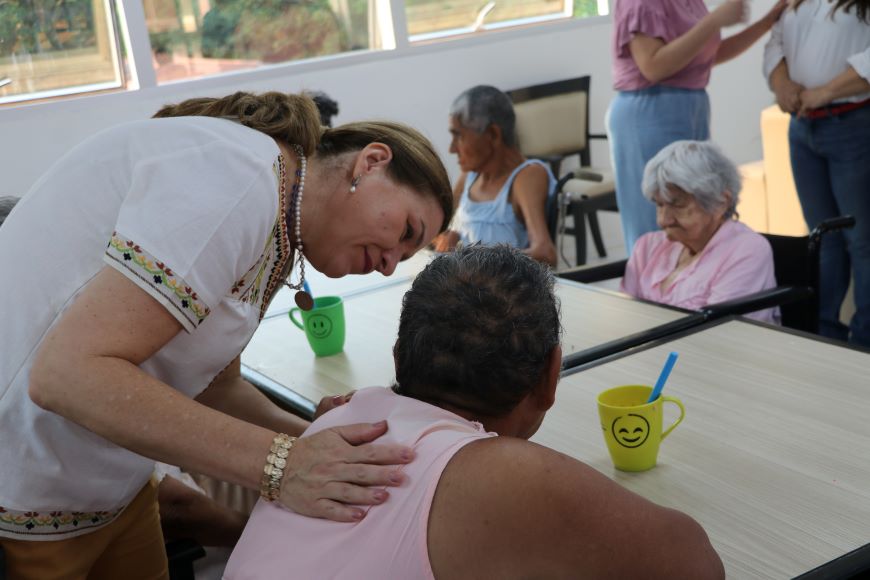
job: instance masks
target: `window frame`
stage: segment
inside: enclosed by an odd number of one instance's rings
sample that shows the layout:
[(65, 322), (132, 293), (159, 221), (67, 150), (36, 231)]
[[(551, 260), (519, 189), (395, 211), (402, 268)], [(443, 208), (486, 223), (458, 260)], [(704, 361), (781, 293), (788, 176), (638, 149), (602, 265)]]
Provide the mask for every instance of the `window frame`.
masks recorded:
[[(483, 45), (502, 38), (516, 38), (539, 35), (597, 25), (609, 20), (611, 12), (609, 8), (607, 14), (580, 18), (564, 14), (517, 19), (489, 24), (476, 31), (465, 30), (431, 33), (431, 38), (409, 37), (404, 0), (375, 0), (389, 3), (393, 29), (381, 32), (387, 40), (392, 33), (393, 42), (384, 41), (384, 48), (352, 51), (280, 63), (264, 64), (254, 69), (231, 71), (203, 77), (184, 79), (158, 84), (152, 61), (151, 45), (142, 0), (114, 0), (118, 21), (122, 24), (115, 32), (118, 45), (126, 44), (128, 77), (126, 87), (107, 89), (73, 90), (63, 94), (37, 97), (32, 93), (26, 97), (5, 103), (0, 100), (0, 111), (18, 107), (79, 97), (99, 96), (108, 97), (141, 90), (159, 90), (163, 87), (171, 87), (174, 91), (179, 84), (189, 85), (191, 91), (204, 92), (224, 86), (235, 77), (246, 82), (266, 81), (287, 75), (367, 63), (409, 56)], [(609, 0), (598, 0), (599, 9), (609, 6)]]

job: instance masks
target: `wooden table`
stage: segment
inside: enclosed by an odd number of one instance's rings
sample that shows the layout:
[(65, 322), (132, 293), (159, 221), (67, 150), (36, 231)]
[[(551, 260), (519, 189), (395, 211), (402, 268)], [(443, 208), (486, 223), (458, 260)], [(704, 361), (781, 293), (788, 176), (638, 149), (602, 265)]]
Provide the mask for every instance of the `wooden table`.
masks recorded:
[[(308, 265), (306, 269), (306, 278), (314, 294), (323, 296), (336, 295), (346, 298), (357, 294), (371, 291), (410, 281), (434, 258), (435, 254), (423, 249), (407, 260), (398, 263), (395, 272), (388, 278), (377, 272), (372, 272), (366, 275), (350, 275), (339, 278), (330, 278)], [(285, 316), (290, 309), (295, 306), (294, 297), (295, 291), (283, 287), (275, 297), (267, 310), (266, 318)], [(299, 279), (298, 273), (294, 272), (291, 279), (294, 283)]]
[[(397, 334), (402, 298), (411, 285), (411, 278), (399, 282), (352, 294), (345, 300), (346, 338), (344, 352), (328, 357), (316, 357), (312, 352), (302, 331), (295, 327), (284, 314), (263, 321), (242, 356), (242, 362), (249, 372), (254, 371), (257, 383), (269, 382), (271, 390), (281, 389), (300, 395), (295, 400), (297, 408), (310, 410), (324, 396), (346, 393), (351, 390), (367, 386), (391, 384), (395, 377), (392, 350)], [(614, 339), (683, 317), (685, 313), (635, 300), (620, 294), (568, 281), (557, 281), (557, 294), (561, 300), (563, 333), (563, 353), (567, 355)]]
[[(728, 578), (790, 578), (870, 543), (870, 355), (753, 323), (732, 320), (563, 378), (557, 390), (557, 401), (533, 440), (582, 460), (648, 499), (687, 512), (703, 525), (724, 562)], [(662, 444), (658, 466), (646, 473), (624, 473), (613, 469), (603, 440), (596, 407), (596, 394), (610, 387), (625, 384), (652, 384), (671, 350), (681, 354), (664, 391), (683, 400), (686, 418)], [(665, 406), (665, 423), (677, 413)]]

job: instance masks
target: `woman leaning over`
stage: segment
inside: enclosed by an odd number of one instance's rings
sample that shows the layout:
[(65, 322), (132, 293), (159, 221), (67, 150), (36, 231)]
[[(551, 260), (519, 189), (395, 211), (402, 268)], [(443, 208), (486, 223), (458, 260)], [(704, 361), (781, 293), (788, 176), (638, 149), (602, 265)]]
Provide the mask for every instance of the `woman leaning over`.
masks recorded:
[[(660, 231), (645, 234), (639, 239), (630, 256), (621, 286), (622, 291), (640, 298), (693, 310), (776, 286), (772, 250), (766, 239), (737, 220), (736, 208), (742, 181), (734, 164), (710, 142), (679, 141), (665, 147), (647, 165), (643, 180), (643, 195), (654, 204)], [(778, 307), (754, 313), (748, 316), (767, 322), (779, 323)]]
[(710, 106), (706, 90), (712, 67), (740, 55), (769, 30), (787, 4), (781, 0), (761, 19), (741, 32), (725, 39), (720, 39), (720, 29), (739, 23), (747, 18), (748, 3), (740, 0), (726, 0), (712, 12), (708, 12), (703, 0), (616, 0), (612, 41), (614, 89), (619, 92), (610, 105), (606, 123), (615, 173), (617, 197), (628, 254), (639, 236), (656, 229), (655, 214), (641, 194), (641, 181), (645, 165), (662, 147), (676, 140), (706, 140), (710, 138)]
[(403, 477), (393, 466), (411, 460), (407, 448), (363, 444), (384, 434), (385, 424), (351, 426), (326, 432), (321, 438), (292, 442), (308, 424), (279, 410), (240, 377), (239, 356), (296, 260), (304, 276), (303, 258), (331, 278), (377, 270), (386, 275), (446, 227), (453, 209), (447, 173), (428, 141), (413, 129), (390, 123), (356, 123), (321, 132), (318, 110), (309, 98), (273, 93), (258, 96), (239, 93), (222, 99), (195, 99), (162, 109), (154, 119), (117, 126), (84, 142), (47, 170), (0, 230), (0, 265), (18, 281), (0, 289), (0, 314), (5, 332), (0, 357), (0, 539), (12, 578), (150, 578), (167, 576), (151, 474), (155, 459), (248, 487), (298, 512), (343, 521), (360, 520), (363, 505), (384, 502), (388, 492), (371, 486), (397, 485)]
[[(777, 24), (765, 49), (764, 72), (782, 110), (792, 114), (789, 130), (791, 162), (796, 188), (806, 222), (811, 229), (825, 219), (842, 215), (852, 215), (857, 219), (854, 229), (825, 235), (821, 251), (820, 334), (870, 348), (870, 0), (796, 0)], [(840, 322), (839, 313), (849, 285), (850, 276), (854, 276), (855, 313), (848, 328)]]
[(506, 243), (542, 262), (556, 265), (556, 251), (546, 223), (546, 207), (549, 196), (553, 193), (556, 181), (546, 164), (538, 160), (527, 160), (519, 150), (516, 133), (516, 117), (510, 98), (496, 87), (480, 85), (467, 90), (457, 97), (450, 110), (451, 153), (456, 154), (462, 172), (454, 187), (456, 214), (450, 230), (436, 240), (436, 250), (450, 251), (460, 242), (464, 245)]

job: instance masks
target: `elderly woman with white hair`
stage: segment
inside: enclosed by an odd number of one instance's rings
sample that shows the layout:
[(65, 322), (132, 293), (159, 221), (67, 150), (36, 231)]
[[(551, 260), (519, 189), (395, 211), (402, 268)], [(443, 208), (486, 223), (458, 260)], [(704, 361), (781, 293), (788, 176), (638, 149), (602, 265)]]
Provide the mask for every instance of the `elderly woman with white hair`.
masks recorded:
[(515, 128), (516, 118), (511, 99), (504, 93), (493, 86), (479, 85), (466, 90), (455, 99), (450, 110), (451, 153), (456, 154), (462, 173), (454, 187), (454, 205), (457, 209), (450, 230), (435, 239), (436, 251), (449, 251), (459, 245), (506, 243), (521, 250), (539, 261), (556, 265), (556, 250), (547, 226), (545, 209), (548, 198), (554, 191), (556, 181), (546, 164), (538, 160), (527, 160), (519, 150)]
[[(628, 262), (621, 286), (622, 291), (640, 298), (693, 310), (776, 286), (771, 246), (765, 238), (737, 220), (736, 208), (741, 185), (739, 173), (733, 163), (710, 141), (677, 141), (664, 148), (646, 164), (642, 185), (643, 195), (656, 205), (656, 216), (660, 231), (648, 233), (638, 239)], [(747, 315), (758, 320), (779, 323), (778, 307)]]

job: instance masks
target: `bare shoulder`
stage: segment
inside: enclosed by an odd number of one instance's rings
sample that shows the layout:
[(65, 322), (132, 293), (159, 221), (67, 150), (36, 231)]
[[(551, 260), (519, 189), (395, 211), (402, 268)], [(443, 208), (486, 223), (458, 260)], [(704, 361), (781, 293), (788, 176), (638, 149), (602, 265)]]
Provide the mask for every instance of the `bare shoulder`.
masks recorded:
[(549, 184), (549, 175), (547, 170), (544, 166), (537, 163), (533, 163), (526, 166), (517, 174), (514, 182), (516, 187), (526, 190), (548, 194)]
[[(685, 514), (652, 503), (623, 488), (589, 466), (570, 457), (525, 440), (499, 437), (470, 443), (458, 452), (443, 471), (429, 516), (428, 539), (430, 560), (436, 577), (466, 578), (479, 577), (577, 576), (602, 577), (620, 576), (713, 578), (722, 576), (721, 564), (701, 527)], [(652, 538), (648, 542), (638, 543), (637, 538)]]

